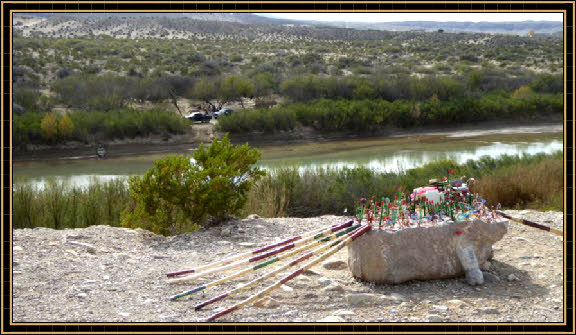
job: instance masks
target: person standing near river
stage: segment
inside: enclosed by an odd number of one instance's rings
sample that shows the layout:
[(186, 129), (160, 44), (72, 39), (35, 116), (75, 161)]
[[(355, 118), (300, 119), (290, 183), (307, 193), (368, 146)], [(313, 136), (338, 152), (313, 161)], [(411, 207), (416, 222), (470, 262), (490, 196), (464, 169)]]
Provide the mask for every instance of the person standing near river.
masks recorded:
[(98, 147), (97, 152), (98, 159), (104, 159), (106, 156), (106, 151), (102, 143), (98, 143)]

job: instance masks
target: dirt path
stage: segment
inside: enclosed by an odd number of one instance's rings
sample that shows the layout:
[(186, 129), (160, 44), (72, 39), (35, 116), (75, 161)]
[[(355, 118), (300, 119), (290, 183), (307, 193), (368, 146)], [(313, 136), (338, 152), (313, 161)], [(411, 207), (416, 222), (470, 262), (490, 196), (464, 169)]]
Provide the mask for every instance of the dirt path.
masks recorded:
[[(306, 231), (344, 221), (342, 217), (325, 216), (308, 219), (286, 218), (237, 220), (225, 226), (206, 229), (193, 233), (167, 238), (138, 229), (134, 230), (101, 226), (57, 231), (44, 228), (14, 230), (13, 240), (13, 322), (67, 321), (90, 322), (196, 322), (245, 298), (247, 294), (231, 297), (197, 312), (192, 308), (196, 303), (211, 298), (255, 277), (251, 275), (175, 302), (166, 299), (170, 295), (220, 277), (215, 275), (187, 285), (167, 284), (164, 274), (170, 271), (200, 265), (236, 253), (249, 251), (259, 246)], [(511, 222), (508, 233), (494, 245), (494, 258), (485, 270), (486, 283), (479, 287), (471, 287), (462, 278), (377, 286), (355, 280), (348, 270), (329, 270), (316, 265), (312, 272), (291, 281), (284, 287), (272, 293), (268, 308), (251, 307), (239, 310), (222, 320), (238, 322), (312, 322), (324, 320), (355, 322), (420, 322), (433, 321), (456, 322), (562, 322), (564, 306), (563, 287), (563, 239), (559, 237)], [(563, 214), (558, 212), (508, 211), (511, 215), (518, 215), (562, 230)], [(345, 296), (364, 292), (373, 298), (387, 297), (387, 303), (358, 305), (347, 302)], [(346, 261), (348, 252), (344, 249), (330, 259)], [(273, 282), (267, 282), (247, 292), (252, 293)], [(87, 248), (77, 243), (89, 244)], [(270, 270), (260, 270), (259, 275)]]

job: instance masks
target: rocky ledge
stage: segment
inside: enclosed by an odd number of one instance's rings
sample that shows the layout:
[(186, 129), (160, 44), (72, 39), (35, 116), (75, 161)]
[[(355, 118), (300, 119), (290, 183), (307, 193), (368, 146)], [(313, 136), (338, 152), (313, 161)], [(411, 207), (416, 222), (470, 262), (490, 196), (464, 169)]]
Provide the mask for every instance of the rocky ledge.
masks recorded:
[[(231, 297), (197, 312), (193, 310), (194, 305), (240, 285), (267, 271), (263, 269), (250, 275), (177, 301), (169, 301), (168, 296), (221, 277), (215, 274), (197, 282), (183, 285), (167, 284), (165, 273), (200, 265), (314, 229), (345, 221), (344, 217), (326, 216), (305, 219), (289, 218), (264, 219), (253, 216), (221, 226), (203, 229), (198, 232), (171, 237), (159, 236), (144, 230), (96, 226), (80, 229), (55, 230), (43, 228), (13, 230), (13, 322), (200, 322), (215, 312), (241, 301), (251, 293), (271, 284), (271, 280), (241, 295)], [(467, 284), (465, 277), (425, 281), (410, 281), (395, 285), (377, 285), (354, 279), (347, 266), (348, 253), (345, 247), (325, 262), (291, 281), (254, 305), (239, 310), (219, 321), (234, 322), (528, 322), (563, 322), (563, 238), (510, 221), (507, 234), (493, 246), (493, 259), (482, 265), (484, 284), (474, 287)], [(559, 229), (563, 229), (563, 212), (508, 211), (511, 215), (519, 216)]]

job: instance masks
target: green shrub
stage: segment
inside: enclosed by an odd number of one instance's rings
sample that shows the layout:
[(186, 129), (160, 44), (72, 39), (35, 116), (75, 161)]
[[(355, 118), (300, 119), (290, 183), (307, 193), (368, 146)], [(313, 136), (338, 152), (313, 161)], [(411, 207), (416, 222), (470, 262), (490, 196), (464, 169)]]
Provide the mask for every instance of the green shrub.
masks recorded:
[(43, 141), (41, 130), (41, 125), (42, 119), (44, 114), (38, 113), (24, 113), (23, 115), (13, 114), (13, 141), (14, 147), (19, 148), (25, 148), (27, 144)]
[(147, 171), (142, 177), (138, 176), (131, 177), (129, 181), (130, 192), (133, 202), (130, 208), (122, 214), (122, 224), (127, 227), (141, 227), (165, 235), (172, 235), (194, 230), (210, 221), (219, 223), (229, 215), (238, 213), (246, 201), (246, 195), (255, 180), (259, 179), (264, 173), (258, 169), (250, 167), (260, 158), (260, 152), (245, 145), (236, 146), (231, 144), (226, 134), (221, 140), (215, 139), (206, 150), (202, 145), (193, 153), (194, 164), (188, 156), (170, 156), (155, 162), (154, 168)]
[[(220, 211), (229, 203), (235, 211), (243, 204), (238, 214), (245, 215), (256, 213), (266, 217), (298, 216), (303, 217), (330, 214), (341, 215), (345, 207), (351, 209), (357, 197), (376, 198), (393, 195), (395, 185), (399, 185), (408, 190), (427, 184), (429, 179), (443, 177), (449, 168), (453, 168), (455, 177), (464, 175), (476, 178), (475, 191), (482, 195), (491, 206), (500, 203), (506, 208), (525, 208), (553, 210), (563, 210), (563, 155), (561, 151), (550, 155), (542, 154), (530, 156), (503, 156), (497, 159), (487, 156), (461, 164), (449, 160), (433, 162), (421, 167), (395, 173), (378, 173), (364, 167), (349, 169), (320, 169), (300, 173), (297, 167), (275, 170), (255, 183), (251, 189), (245, 186), (241, 192), (245, 192), (243, 197), (237, 197), (232, 200), (218, 198), (219, 194), (215, 191), (207, 191), (206, 196), (199, 199), (211, 210)], [(13, 193), (13, 228), (49, 227), (56, 228), (77, 228), (100, 224), (119, 226), (122, 211), (128, 207), (133, 212), (135, 203), (130, 201), (129, 189), (124, 178), (103, 182), (93, 179), (87, 187), (70, 186), (64, 182), (48, 181), (42, 189), (16, 178)], [(147, 220), (134, 218), (134, 226), (143, 227), (150, 222), (149, 215)], [(178, 181), (182, 179), (170, 179), (171, 187), (185, 193), (190, 191), (178, 187)], [(178, 213), (175, 206), (169, 207), (164, 200), (165, 209)], [(198, 222), (186, 228), (190, 230), (199, 227)], [(150, 207), (158, 206), (150, 199)], [(170, 192), (169, 187), (163, 187), (164, 192)], [(217, 160), (204, 166), (216, 165)], [(188, 164), (189, 160), (185, 158), (183, 163)], [(158, 218), (167, 213), (158, 213)], [(195, 193), (200, 195), (204, 188)]]

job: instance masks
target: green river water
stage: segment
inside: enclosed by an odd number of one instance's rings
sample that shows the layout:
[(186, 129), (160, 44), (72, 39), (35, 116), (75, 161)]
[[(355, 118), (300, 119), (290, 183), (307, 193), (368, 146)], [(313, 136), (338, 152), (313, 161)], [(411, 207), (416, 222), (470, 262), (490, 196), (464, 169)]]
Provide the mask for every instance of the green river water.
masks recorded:
[[(497, 131), (457, 132), (390, 138), (355, 139), (322, 143), (311, 143), (298, 145), (264, 146), (259, 148), (263, 154), (258, 166), (270, 170), (282, 167), (295, 166), (302, 170), (323, 167), (339, 168), (346, 167), (365, 166), (377, 171), (397, 171), (417, 167), (432, 161), (444, 159), (453, 159), (460, 163), (486, 155), (496, 157), (506, 154), (511, 155), (550, 153), (563, 150), (563, 134), (561, 125), (552, 127), (523, 127)], [(79, 185), (87, 185), (93, 177), (104, 180), (136, 174), (141, 174), (153, 166), (153, 161), (167, 154), (132, 155), (101, 160), (93, 159), (62, 159), (35, 161), (22, 161), (13, 163), (14, 183), (33, 183), (41, 186), (47, 178), (53, 177)], [(193, 149), (186, 153), (191, 154)]]

